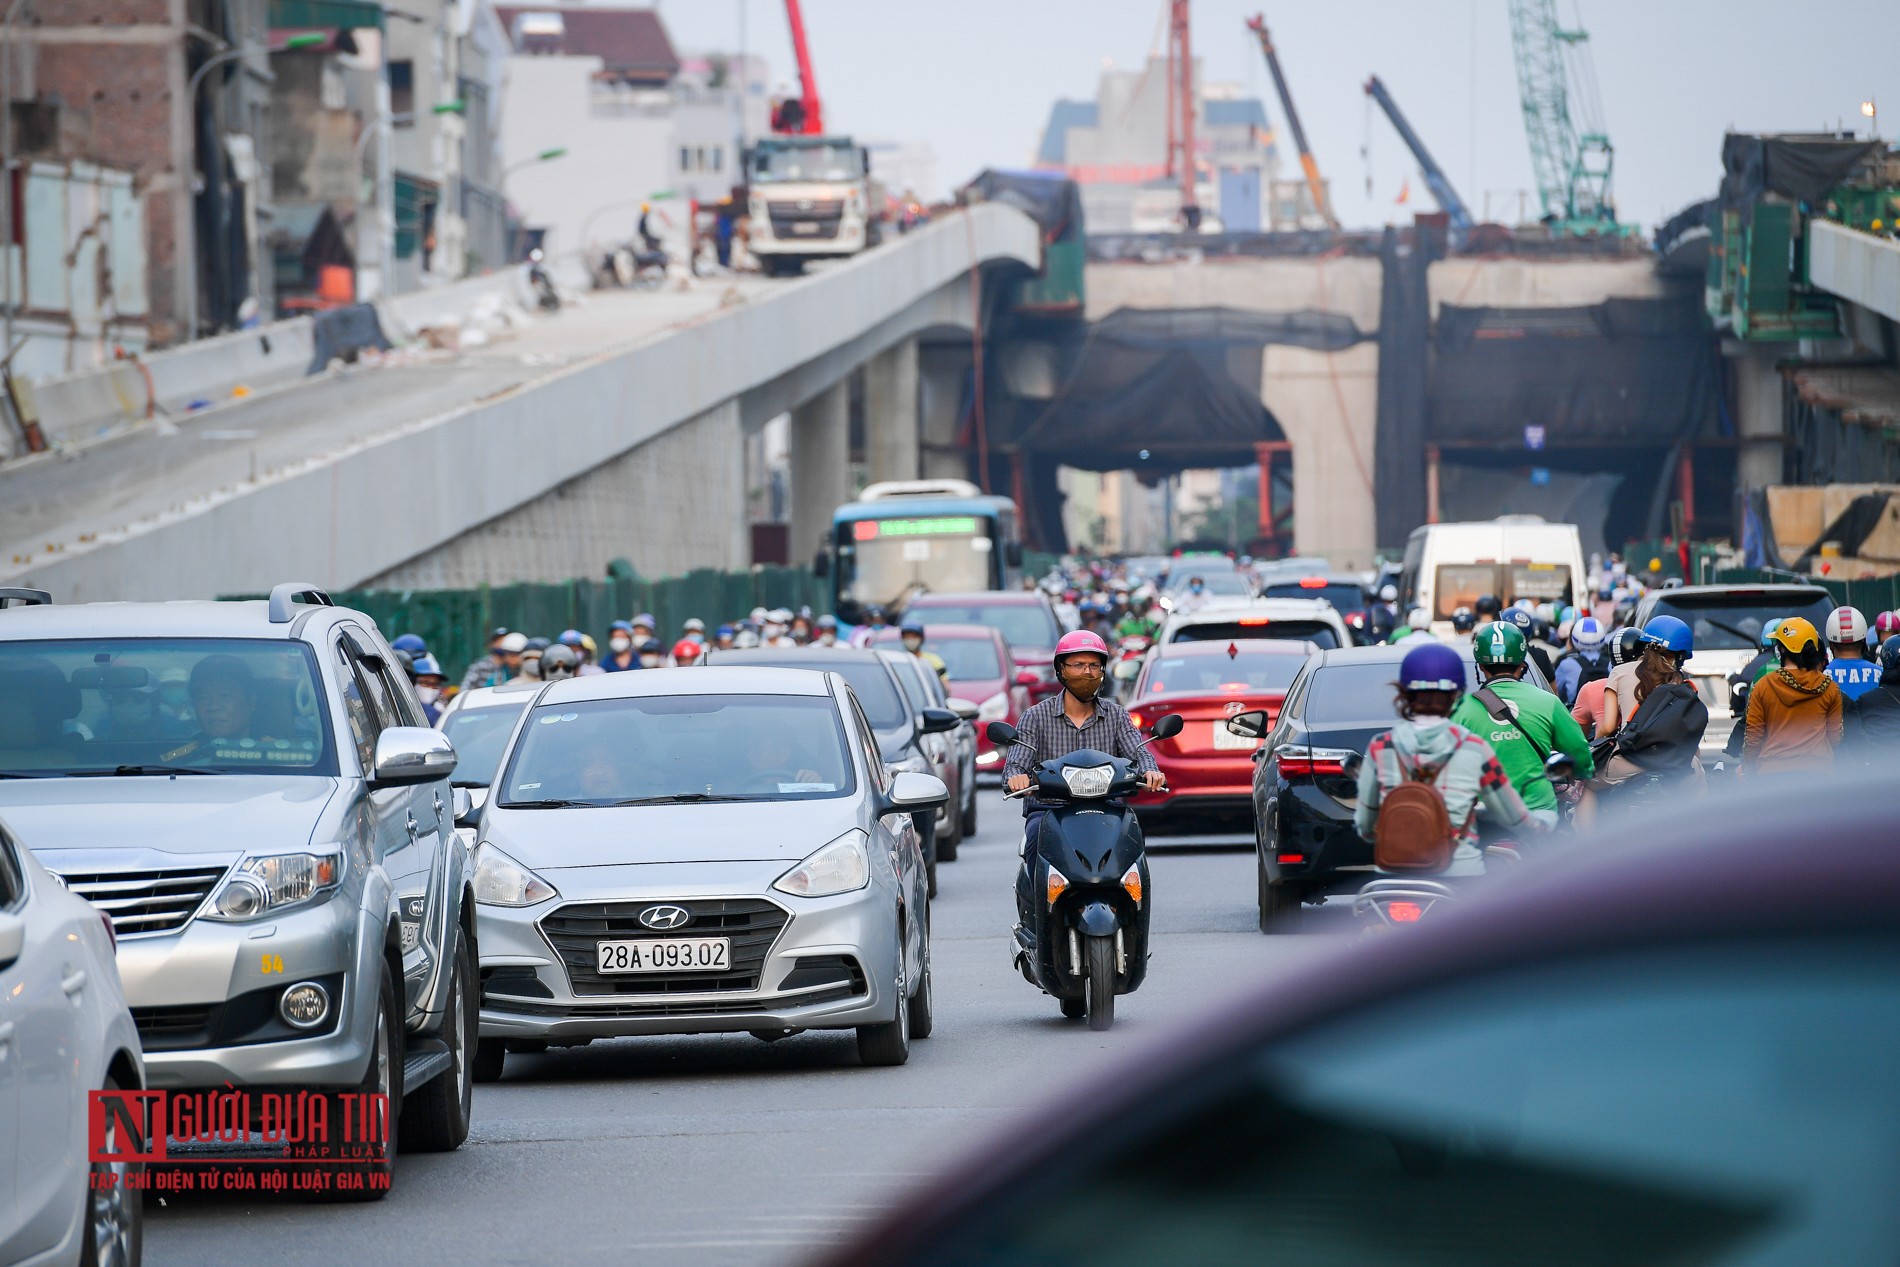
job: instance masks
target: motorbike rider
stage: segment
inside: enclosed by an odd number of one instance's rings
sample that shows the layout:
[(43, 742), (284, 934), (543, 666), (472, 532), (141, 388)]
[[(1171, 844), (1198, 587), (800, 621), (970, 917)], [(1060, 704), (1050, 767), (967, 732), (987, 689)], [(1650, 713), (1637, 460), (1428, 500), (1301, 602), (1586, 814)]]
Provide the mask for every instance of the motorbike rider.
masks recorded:
[(1881, 644), (1878, 658), (1881, 674), (1878, 684), (1859, 698), (1853, 711), (1854, 723), (1847, 736), (1864, 760), (1888, 763), (1895, 752), (1900, 752), (1900, 634), (1888, 636)]
[(491, 632), (488, 643), (488, 653), (472, 662), (466, 672), (460, 686), (460, 691), (497, 686), (506, 681), (509, 677), (503, 645), (511, 633), (506, 627), (498, 627)]
[(1460, 606), (1453, 611), (1451, 618), (1454, 633), (1446, 641), (1454, 645), (1472, 645), (1477, 622), (1476, 616), (1469, 607)]
[(1490, 819), (1505, 827), (1544, 826), (1543, 821), (1533, 816), (1502, 767), (1497, 755), (1481, 736), (1453, 722), (1451, 716), (1464, 693), (1465, 671), (1462, 657), (1450, 647), (1434, 642), (1412, 648), (1400, 663), (1396, 707), (1401, 720), (1392, 729), (1371, 739), (1359, 771), (1354, 823), (1360, 836), (1371, 841), (1384, 794), (1411, 780), (1432, 782), (1442, 797), (1458, 840), (1446, 877), (1482, 875), (1485, 869), (1476, 820), (1481, 804)]
[(665, 667), (665, 653), (663, 645), (655, 638), (648, 637), (639, 641), (636, 645), (639, 657), (639, 668), (646, 669)]
[(683, 638), (672, 647), (672, 662), (677, 667), (690, 667), (699, 663), (704, 652), (704, 645), (689, 638)]
[(1867, 621), (1855, 607), (1842, 605), (1830, 612), (1825, 623), (1826, 635), (1832, 659), (1826, 671), (1840, 689), (1846, 701), (1853, 704), (1879, 684), (1879, 667), (1865, 655)]
[(1557, 661), (1553, 682), (1561, 699), (1573, 706), (1578, 705), (1580, 690), (1591, 682), (1607, 679), (1611, 665), (1607, 645), (1607, 631), (1602, 622), (1593, 616), (1581, 616), (1572, 621), (1569, 639), (1572, 649)]
[(888, 616), (885, 608), (878, 604), (867, 604), (863, 610), (863, 622), (850, 636), (850, 645), (856, 649), (870, 646), (878, 630), (888, 627)]
[(839, 643), (838, 635), (839, 623), (835, 616), (827, 614), (817, 617), (815, 624), (815, 636), (810, 645), (814, 647), (823, 648), (836, 647)]
[(1536, 665), (1546, 682), (1554, 682), (1554, 667), (1545, 648), (1536, 641), (1534, 635), (1538, 621), (1528, 609), (1514, 606), (1499, 613), (1497, 620), (1512, 624), (1525, 638), (1528, 661)]
[(925, 649), (926, 632), (924, 623), (920, 617), (912, 615), (905, 617), (900, 626), (900, 635), (903, 648), (930, 667), (948, 690), (949, 680), (946, 663), (935, 653)]
[(545, 650), (540, 657), (540, 676), (545, 681), (556, 681), (576, 676), (580, 666), (580, 660), (574, 649), (563, 643), (556, 643)]
[(1751, 774), (1824, 771), (1832, 767), (1835, 751), (1843, 738), (1845, 701), (1838, 686), (1825, 671), (1826, 655), (1815, 627), (1803, 617), (1784, 618), (1774, 634), (1779, 667), (1756, 682), (1749, 694), (1742, 758), (1744, 772)]
[(1696, 753), (1708, 721), (1707, 709), (1681, 667), (1693, 652), (1693, 632), (1685, 622), (1671, 615), (1659, 615), (1644, 626), (1641, 653), (1635, 664), (1634, 707), (1623, 715), (1624, 700), (1612, 697), (1620, 716), (1614, 754), (1605, 761), (1596, 783), (1597, 790), (1609, 789), (1639, 775), (1701, 779), (1701, 766)]
[(1185, 588), (1175, 597), (1174, 606), (1176, 611), (1186, 613), (1194, 612), (1207, 605), (1212, 599), (1207, 592), (1204, 577), (1195, 574), (1189, 578)]
[(1131, 598), (1129, 610), (1115, 626), (1114, 633), (1116, 641), (1124, 641), (1130, 638), (1140, 637), (1152, 640), (1158, 636), (1160, 624), (1152, 615), (1152, 600), (1144, 595), (1138, 594)]
[(1373, 643), (1382, 643), (1388, 640), (1398, 625), (1397, 588), (1388, 582), (1379, 590), (1377, 601), (1370, 605), (1367, 615), (1369, 635)]
[(1874, 617), (1869, 635), (1870, 656), (1878, 661), (1880, 649), (1887, 639), (1900, 633), (1900, 611), (1882, 611)]
[(433, 656), (425, 652), (414, 657), (413, 664), (413, 680), (416, 696), (430, 725), (434, 725), (440, 718), (443, 707), (442, 695), (445, 679), (439, 664)]
[(1502, 610), (1501, 602), (1496, 595), (1487, 593), (1479, 596), (1474, 605), (1475, 625), (1479, 627), (1491, 623), (1499, 618)]
[(1477, 632), (1473, 644), (1474, 658), (1483, 680), (1479, 690), (1462, 698), (1453, 711), (1451, 720), (1487, 740), (1526, 806), (1543, 826), (1554, 827), (1558, 819), (1556, 792), (1545, 767), (1552, 752), (1561, 752), (1572, 760), (1575, 778), (1587, 781), (1595, 772), (1589, 744), (1578, 725), (1555, 695), (1524, 681), (1528, 647), (1521, 631), (1508, 622), (1493, 622)]
[[(1100, 637), (1083, 629), (1067, 633), (1058, 641), (1051, 663), (1064, 690), (1025, 709), (1017, 724), (1019, 741), (1010, 745), (1005, 763), (1005, 788), (1018, 794), (1031, 787), (1039, 764), (1087, 748), (1129, 760), (1147, 790), (1160, 791), (1166, 782), (1125, 709), (1101, 695), (1110, 653)], [(1026, 919), (1032, 907), (1028, 858), (1039, 822), (1050, 806), (1032, 796), (1025, 799), (1024, 858), (1017, 877), (1018, 914)]]

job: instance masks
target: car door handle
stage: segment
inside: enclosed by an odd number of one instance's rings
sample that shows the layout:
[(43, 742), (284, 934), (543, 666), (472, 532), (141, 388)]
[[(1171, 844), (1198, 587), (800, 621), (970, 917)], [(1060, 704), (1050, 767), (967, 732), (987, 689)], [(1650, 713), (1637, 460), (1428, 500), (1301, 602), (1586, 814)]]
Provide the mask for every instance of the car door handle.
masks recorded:
[(88, 980), (88, 973), (82, 969), (73, 972), (61, 979), (61, 989), (68, 997), (77, 996), (85, 987)]
[(444, 802), (438, 790), (433, 796), (433, 806), (438, 820), (444, 812)]
[(420, 832), (419, 824), (412, 812), (407, 816), (407, 822), (406, 827), (408, 835), (412, 840), (419, 836)]
[(0, 1023), (0, 1059), (5, 1056), (7, 1047), (15, 1033), (15, 1024), (11, 1022)]

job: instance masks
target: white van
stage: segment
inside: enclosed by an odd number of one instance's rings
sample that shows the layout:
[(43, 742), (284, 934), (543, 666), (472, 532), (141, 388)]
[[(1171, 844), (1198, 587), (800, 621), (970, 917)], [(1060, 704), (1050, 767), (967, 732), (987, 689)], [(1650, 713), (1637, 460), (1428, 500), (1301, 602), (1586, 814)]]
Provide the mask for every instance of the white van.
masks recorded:
[(1424, 607), (1435, 632), (1449, 632), (1452, 613), (1460, 606), (1472, 607), (1481, 595), (1494, 594), (1505, 607), (1522, 598), (1562, 605), (1576, 603), (1586, 596), (1586, 577), (1578, 529), (1574, 524), (1550, 523), (1531, 515), (1512, 515), (1485, 522), (1432, 524), (1417, 528), (1408, 539), (1399, 582), (1401, 615)]

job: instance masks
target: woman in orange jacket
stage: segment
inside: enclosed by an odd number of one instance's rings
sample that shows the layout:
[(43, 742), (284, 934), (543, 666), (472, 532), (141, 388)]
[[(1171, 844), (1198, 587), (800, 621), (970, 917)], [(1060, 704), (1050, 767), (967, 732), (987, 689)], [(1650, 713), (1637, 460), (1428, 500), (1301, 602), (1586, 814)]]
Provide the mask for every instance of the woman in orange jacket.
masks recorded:
[(1751, 688), (1746, 712), (1743, 769), (1750, 773), (1775, 773), (1830, 769), (1843, 733), (1843, 694), (1824, 670), (1828, 659), (1813, 624), (1803, 618), (1785, 619), (1772, 637), (1780, 667), (1760, 678)]

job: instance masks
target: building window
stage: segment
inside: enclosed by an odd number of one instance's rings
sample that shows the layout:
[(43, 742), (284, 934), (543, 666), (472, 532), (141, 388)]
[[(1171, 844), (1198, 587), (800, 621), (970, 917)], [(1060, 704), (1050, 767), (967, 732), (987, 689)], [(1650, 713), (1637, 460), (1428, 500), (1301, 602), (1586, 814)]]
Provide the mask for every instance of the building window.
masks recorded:
[(679, 153), (679, 165), (681, 172), (691, 171), (691, 150), (687, 147), (681, 147)]
[(387, 63), (387, 74), (389, 83), (391, 108), (394, 126), (401, 127), (413, 125), (414, 97), (413, 74), (413, 62), (408, 60), (398, 60)]
[(723, 147), (716, 147), (711, 151), (712, 171), (716, 173), (722, 171)]

